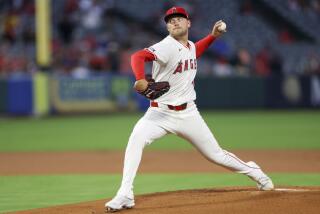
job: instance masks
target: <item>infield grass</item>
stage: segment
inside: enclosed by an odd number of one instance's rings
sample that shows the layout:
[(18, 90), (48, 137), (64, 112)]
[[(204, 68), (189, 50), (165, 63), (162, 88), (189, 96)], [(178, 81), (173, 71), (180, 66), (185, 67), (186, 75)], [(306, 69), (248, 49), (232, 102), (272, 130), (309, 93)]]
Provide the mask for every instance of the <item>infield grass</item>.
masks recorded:
[[(100, 175), (66, 175), (44, 176), (0, 176), (0, 213), (5, 212), (53, 206), (55, 205), (70, 204), (80, 202), (111, 198), (116, 192), (120, 183), (121, 175), (115, 174), (108, 175), (102, 174)], [(253, 186), (256, 184), (246, 177), (238, 174), (230, 173), (223, 174), (201, 173), (188, 173), (186, 174), (141, 174), (137, 176), (135, 184), (135, 190), (136, 194), (171, 191), (187, 189), (211, 188), (231, 186)], [(274, 183), (279, 186), (283, 185), (302, 186), (320, 186), (320, 174), (279, 174), (271, 174)]]
[[(31, 151), (72, 151), (115, 150), (123, 150), (134, 125), (143, 114), (117, 114), (115, 115), (53, 117), (41, 119), (31, 118), (0, 118), (0, 152)], [(232, 149), (320, 149), (320, 111), (219, 111), (215, 112), (203, 112), (202, 114), (207, 123), (223, 148)], [(171, 149), (191, 149), (190, 145), (176, 136), (170, 135), (154, 142), (150, 147), (152, 149), (160, 149), (164, 150)]]

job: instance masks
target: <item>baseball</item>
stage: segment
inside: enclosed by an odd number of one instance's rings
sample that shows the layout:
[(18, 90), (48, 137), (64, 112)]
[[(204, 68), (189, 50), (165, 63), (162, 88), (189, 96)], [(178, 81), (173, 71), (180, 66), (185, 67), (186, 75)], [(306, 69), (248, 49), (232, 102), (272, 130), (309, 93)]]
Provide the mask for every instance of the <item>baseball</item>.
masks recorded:
[(218, 28), (219, 31), (225, 31), (226, 29), (226, 23), (224, 22), (222, 22)]

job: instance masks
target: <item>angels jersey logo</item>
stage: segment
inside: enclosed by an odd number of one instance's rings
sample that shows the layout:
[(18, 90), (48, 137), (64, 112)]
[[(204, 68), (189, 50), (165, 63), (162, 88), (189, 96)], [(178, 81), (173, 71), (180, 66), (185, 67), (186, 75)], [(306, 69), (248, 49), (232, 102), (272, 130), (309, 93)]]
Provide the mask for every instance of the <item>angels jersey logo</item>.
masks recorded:
[(177, 66), (174, 72), (173, 73), (173, 74), (180, 73), (184, 72), (185, 71), (192, 69), (197, 69), (197, 60), (195, 59), (187, 59), (183, 61), (181, 59)]

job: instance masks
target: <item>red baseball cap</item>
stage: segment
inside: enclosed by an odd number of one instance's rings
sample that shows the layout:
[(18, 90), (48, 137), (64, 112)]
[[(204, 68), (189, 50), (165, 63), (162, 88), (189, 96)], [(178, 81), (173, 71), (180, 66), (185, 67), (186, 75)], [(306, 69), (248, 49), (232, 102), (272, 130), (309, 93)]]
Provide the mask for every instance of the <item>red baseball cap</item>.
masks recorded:
[(166, 23), (167, 23), (170, 17), (176, 15), (184, 17), (188, 19), (189, 19), (189, 16), (187, 12), (184, 8), (180, 7), (173, 7), (169, 9), (166, 12), (164, 19)]

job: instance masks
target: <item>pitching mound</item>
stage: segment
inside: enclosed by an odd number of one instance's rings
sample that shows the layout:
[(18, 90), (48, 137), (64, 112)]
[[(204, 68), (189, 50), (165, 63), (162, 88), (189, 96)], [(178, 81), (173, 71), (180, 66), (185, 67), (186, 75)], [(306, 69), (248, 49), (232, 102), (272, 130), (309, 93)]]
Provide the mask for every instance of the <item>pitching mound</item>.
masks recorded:
[[(267, 213), (288, 214), (286, 213), (297, 214), (316, 214), (320, 213), (320, 187), (288, 187), (278, 188), (274, 191), (263, 192), (252, 188), (242, 188), (207, 189), (178, 191), (170, 192), (149, 194), (136, 197), (136, 205), (134, 209), (120, 211), (120, 213), (141, 214), (184, 214), (188, 213), (205, 214), (215, 213), (232, 214), (236, 213), (239, 214), (243, 213), (248, 214)], [(73, 214), (103, 214), (105, 200), (88, 202), (70, 205), (59, 206), (55, 207), (19, 212), (15, 212), (21, 214), (41, 214), (39, 213), (54, 214), (64, 213)]]

